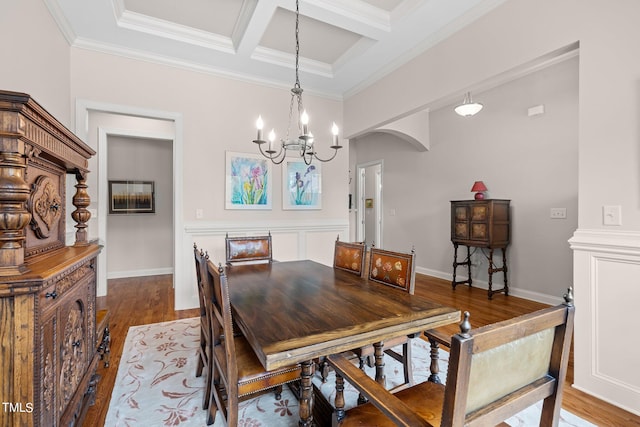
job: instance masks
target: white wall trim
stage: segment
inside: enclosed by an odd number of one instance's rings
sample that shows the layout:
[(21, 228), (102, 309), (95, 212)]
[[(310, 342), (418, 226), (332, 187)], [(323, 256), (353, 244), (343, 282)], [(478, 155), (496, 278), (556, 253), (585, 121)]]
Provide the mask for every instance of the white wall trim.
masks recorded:
[(640, 232), (614, 229), (582, 229), (576, 231), (569, 242), (574, 252), (574, 289), (576, 312), (574, 335), (574, 387), (640, 416), (640, 372), (627, 369), (640, 359), (640, 347), (628, 346), (621, 352), (618, 343), (628, 339), (628, 332), (624, 326), (636, 324), (637, 302), (640, 298), (640, 289), (637, 278), (640, 274)]
[(625, 255), (636, 255), (640, 256), (640, 232), (632, 231), (589, 229), (578, 229), (569, 241), (571, 248), (575, 251), (586, 251), (597, 250), (598, 252), (605, 253)]
[(324, 231), (328, 231), (349, 228), (349, 220), (330, 219), (328, 220), (301, 220), (297, 221), (285, 220), (273, 220), (261, 221), (260, 223), (250, 222), (218, 221), (202, 221), (186, 222), (184, 228), (185, 232), (194, 236), (205, 235), (225, 235), (227, 232), (232, 233), (241, 233), (249, 235), (254, 234), (264, 234), (270, 231), (272, 234), (277, 232)]
[[(560, 304), (563, 300), (562, 295), (550, 295), (510, 286), (509, 287), (509, 295), (550, 305), (555, 305)], [(445, 280), (452, 281), (452, 276), (451, 272), (446, 272), (420, 267), (416, 267), (416, 273), (427, 275)], [(473, 281), (473, 287), (488, 290), (488, 282), (474, 278)], [(463, 274), (457, 274), (457, 280), (465, 280), (469, 277)], [(458, 285), (456, 289), (466, 288), (469, 285), (463, 284), (462, 285)]]
[(174, 270), (172, 267), (165, 267), (167, 268), (143, 269), (139, 270), (121, 271), (109, 272), (106, 278), (111, 279), (138, 277), (164, 275), (173, 274)]

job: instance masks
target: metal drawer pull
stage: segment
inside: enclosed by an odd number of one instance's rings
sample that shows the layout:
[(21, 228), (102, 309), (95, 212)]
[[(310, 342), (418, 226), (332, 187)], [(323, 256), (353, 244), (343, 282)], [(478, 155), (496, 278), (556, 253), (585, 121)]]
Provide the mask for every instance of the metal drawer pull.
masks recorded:
[(54, 292), (49, 292), (45, 294), (45, 297), (48, 298), (56, 299), (58, 295), (56, 291), (52, 291)]

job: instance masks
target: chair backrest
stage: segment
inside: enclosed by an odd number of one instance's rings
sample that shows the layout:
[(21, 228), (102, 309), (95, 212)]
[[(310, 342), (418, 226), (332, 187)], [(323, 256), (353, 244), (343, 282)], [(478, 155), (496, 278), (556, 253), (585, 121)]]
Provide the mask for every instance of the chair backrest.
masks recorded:
[(415, 282), (415, 253), (413, 249), (410, 253), (403, 253), (390, 251), (372, 247), (370, 251), (370, 257), (368, 279), (374, 281), (393, 287), (399, 288), (411, 294), (414, 294)]
[[(214, 351), (212, 357), (218, 371), (222, 374), (220, 380), (224, 382), (224, 386), (229, 396), (238, 396), (238, 368), (236, 356), (229, 290), (224, 267), (221, 265), (216, 266), (211, 261), (207, 261), (207, 281), (212, 291), (210, 300), (213, 341), (214, 345), (221, 344), (224, 348), (224, 352)], [(218, 407), (223, 413), (226, 420), (226, 409)], [(222, 360), (219, 358), (222, 354)]]
[(226, 254), (226, 264), (231, 264), (245, 262), (254, 262), (259, 261), (272, 262), (272, 240), (270, 232), (267, 236), (253, 236), (231, 237), (227, 234), (225, 238)]
[(349, 243), (340, 241), (339, 236), (335, 243), (334, 252), (334, 258), (333, 267), (347, 271), (354, 274), (363, 275), (364, 271), (366, 246), (364, 243)]
[(203, 282), (203, 277), (206, 270), (206, 256), (204, 252), (200, 248), (199, 250), (194, 242), (193, 250), (194, 250), (195, 265), (196, 275), (196, 282), (198, 291), (200, 307), (200, 316), (202, 317), (206, 315), (206, 300), (204, 295)]
[[(461, 334), (453, 335), (442, 419), (442, 426), (474, 425), (478, 426), (495, 425), (516, 414), (534, 403), (544, 399), (540, 426), (556, 426), (559, 418), (562, 396), (569, 356), (574, 317), (573, 299), (570, 292), (565, 297), (566, 303), (473, 330), (462, 328)], [(467, 312), (464, 320), (468, 320)]]

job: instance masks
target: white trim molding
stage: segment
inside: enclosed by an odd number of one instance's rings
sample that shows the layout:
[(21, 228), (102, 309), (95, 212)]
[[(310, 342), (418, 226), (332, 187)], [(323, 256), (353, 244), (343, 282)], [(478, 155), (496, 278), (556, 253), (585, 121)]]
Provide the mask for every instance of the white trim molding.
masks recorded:
[(139, 270), (121, 271), (115, 271), (107, 273), (107, 278), (110, 279), (128, 278), (135, 277), (156, 276), (157, 275), (173, 275), (174, 271), (173, 267), (167, 267), (165, 268), (143, 269)]
[(576, 308), (574, 350), (574, 387), (640, 416), (640, 371), (634, 368), (640, 359), (640, 346), (632, 344), (635, 337), (629, 337), (629, 332), (637, 322), (636, 314), (640, 297), (640, 233), (635, 231), (610, 231), (605, 229), (589, 230), (583, 229), (575, 232), (569, 243), (574, 252), (574, 291)]

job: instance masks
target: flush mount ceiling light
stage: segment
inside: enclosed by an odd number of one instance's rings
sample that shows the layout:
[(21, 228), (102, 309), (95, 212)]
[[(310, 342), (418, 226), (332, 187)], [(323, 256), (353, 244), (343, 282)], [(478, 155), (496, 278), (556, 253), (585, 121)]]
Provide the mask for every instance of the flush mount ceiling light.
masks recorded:
[[(271, 160), (274, 164), (278, 164), (282, 163), (288, 152), (296, 152), (308, 166), (315, 159), (322, 162), (327, 162), (335, 158), (339, 149), (343, 147), (338, 143), (338, 136), (339, 130), (334, 121), (331, 131), (333, 135), (331, 149), (334, 149), (333, 155), (325, 159), (318, 157), (315, 146), (313, 134), (308, 129), (309, 117), (303, 105), (302, 96), (303, 89), (301, 87), (299, 79), (299, 0), (296, 0), (295, 27), (295, 82), (294, 86), (291, 90), (291, 98), (289, 112), (289, 121), (287, 131), (285, 137), (280, 140), (280, 146), (277, 152), (274, 146), (276, 138), (275, 131), (272, 129), (269, 133), (267, 142), (263, 138), (263, 131), (264, 123), (260, 115), (256, 123), (257, 131), (257, 137), (253, 142), (257, 144), (262, 155)], [(294, 137), (290, 137), (294, 107), (295, 103), (297, 107), (297, 119), (299, 136)], [(263, 145), (268, 143), (267, 149), (263, 151)]]
[(483, 108), (483, 104), (472, 101), (471, 92), (467, 92), (464, 98), (463, 103), (455, 107), (454, 110), (458, 115), (466, 117), (472, 116), (476, 114)]

